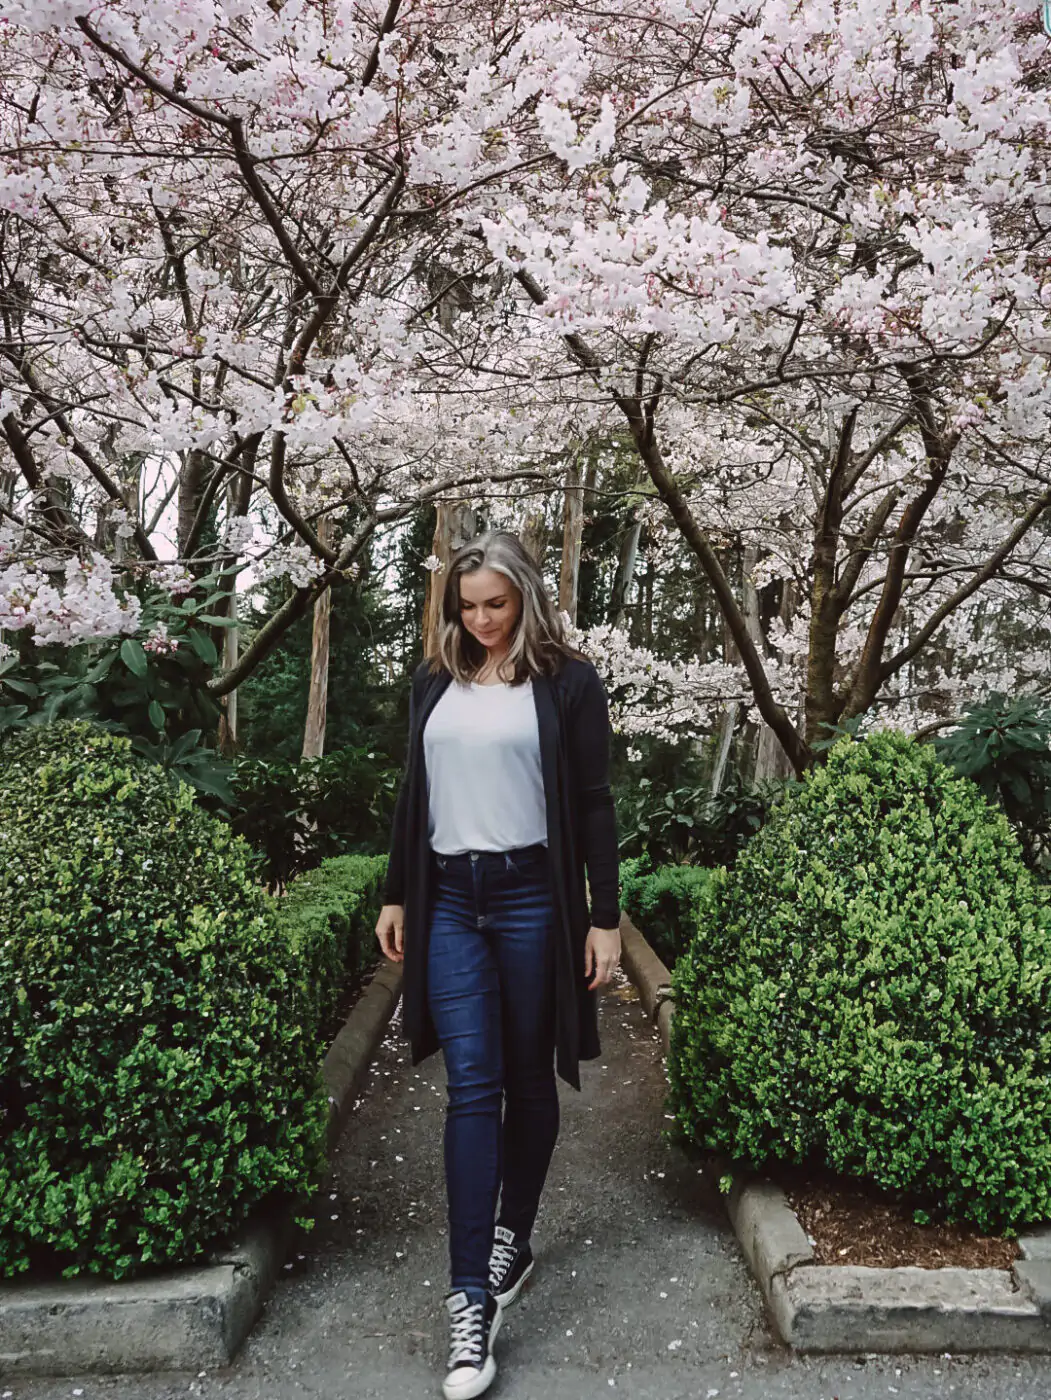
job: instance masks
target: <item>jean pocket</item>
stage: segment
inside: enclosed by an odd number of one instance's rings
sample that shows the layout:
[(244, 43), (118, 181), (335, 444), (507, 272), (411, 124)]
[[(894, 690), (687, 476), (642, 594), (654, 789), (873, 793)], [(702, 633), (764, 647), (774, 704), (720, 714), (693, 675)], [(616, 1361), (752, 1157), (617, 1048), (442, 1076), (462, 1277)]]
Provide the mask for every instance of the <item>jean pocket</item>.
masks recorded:
[(513, 855), (508, 854), (506, 858), (508, 871), (526, 879), (541, 879), (547, 875), (548, 867), (548, 855), (547, 848), (543, 846), (535, 848), (528, 848)]

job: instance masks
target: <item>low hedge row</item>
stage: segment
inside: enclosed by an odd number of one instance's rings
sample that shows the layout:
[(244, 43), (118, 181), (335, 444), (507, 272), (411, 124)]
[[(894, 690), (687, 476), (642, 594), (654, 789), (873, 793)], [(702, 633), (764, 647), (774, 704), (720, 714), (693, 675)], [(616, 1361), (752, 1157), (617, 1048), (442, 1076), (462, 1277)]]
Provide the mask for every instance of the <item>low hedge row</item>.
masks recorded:
[(386, 869), (387, 856), (350, 855), (330, 858), (293, 880), (276, 908), (299, 964), (304, 985), (305, 1010), (315, 1028), (319, 1043), (327, 1044), (338, 1027), (338, 1020), (348, 992), (361, 982), (379, 959), (379, 946), (374, 931), (381, 901), (381, 890)]
[(150, 1267), (191, 1261), (243, 1222), (261, 1200), (276, 1190), (298, 1201), (315, 1188), (323, 1168), (328, 1105), (321, 1073), (324, 1024), (368, 954), (381, 861), (334, 861), (275, 902), (257, 884), (257, 859), (244, 841), (197, 806), (192, 790), (134, 754), (128, 740), (77, 721), (12, 733), (0, 749), (0, 1266), (3, 1278), (33, 1269), (125, 1277)]
[(689, 945), (697, 925), (700, 900), (712, 872), (704, 867), (684, 865), (667, 865), (651, 868), (647, 856), (622, 861), (620, 868), (622, 907), (670, 969)]

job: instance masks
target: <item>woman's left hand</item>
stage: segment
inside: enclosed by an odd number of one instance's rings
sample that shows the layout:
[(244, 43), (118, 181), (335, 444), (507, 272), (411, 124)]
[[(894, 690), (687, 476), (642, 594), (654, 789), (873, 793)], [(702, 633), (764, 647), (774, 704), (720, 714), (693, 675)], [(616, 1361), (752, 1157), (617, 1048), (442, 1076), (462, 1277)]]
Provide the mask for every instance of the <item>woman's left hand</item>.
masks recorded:
[(621, 951), (621, 942), (619, 929), (606, 929), (591, 927), (587, 936), (585, 948), (585, 977), (590, 978), (587, 989), (592, 990), (611, 981), (613, 971), (619, 967)]

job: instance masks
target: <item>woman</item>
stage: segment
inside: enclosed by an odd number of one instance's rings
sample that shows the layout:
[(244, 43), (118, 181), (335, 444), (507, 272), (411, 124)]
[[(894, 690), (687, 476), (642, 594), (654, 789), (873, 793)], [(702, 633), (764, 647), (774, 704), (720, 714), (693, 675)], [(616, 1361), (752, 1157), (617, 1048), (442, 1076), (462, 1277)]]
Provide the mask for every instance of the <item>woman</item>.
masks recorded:
[(450, 561), (436, 657), (416, 670), (411, 694), (409, 752), (395, 816), (383, 907), (375, 930), (385, 956), (404, 963), (403, 1021), (415, 1064), (441, 1046), (448, 1076), (445, 1154), (451, 1260), (449, 1369), (442, 1389), (448, 1400), (467, 1400), (484, 1392), (496, 1373), (492, 1350), (504, 1307), (514, 1301), (533, 1268), (530, 1236), (560, 1123), (555, 1073), (579, 1090), (578, 1061), (599, 1055), (595, 994), (619, 964), (618, 848), (608, 772), (609, 722), (605, 692), (593, 666), (571, 649), (535, 562), (514, 535), (494, 531), (467, 544)]

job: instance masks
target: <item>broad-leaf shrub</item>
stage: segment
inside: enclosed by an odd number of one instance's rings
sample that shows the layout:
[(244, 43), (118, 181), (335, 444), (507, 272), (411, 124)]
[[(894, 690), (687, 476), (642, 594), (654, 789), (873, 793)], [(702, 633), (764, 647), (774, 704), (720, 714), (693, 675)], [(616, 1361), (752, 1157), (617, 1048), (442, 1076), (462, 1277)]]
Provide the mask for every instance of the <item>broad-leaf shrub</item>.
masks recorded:
[(231, 817), (234, 829), (266, 857), (265, 879), (273, 885), (284, 886), (293, 876), (318, 864), (324, 857), (386, 849), (401, 771), (377, 751), (360, 747), (338, 750), (325, 756), (290, 763), (280, 759), (244, 758), (235, 765), (231, 780), (235, 796)]
[(36, 1265), (122, 1277), (149, 1265), (188, 1261), (241, 1221), (262, 1198), (276, 1189), (295, 1197), (316, 1184), (322, 1164), (327, 1108), (316, 1039), (317, 993), (301, 977), (302, 952), (253, 876), (255, 857), (229, 827), (198, 808), (192, 790), (132, 753), (129, 740), (75, 720), (9, 734), (0, 752), (0, 1272), (9, 1277)]
[(697, 935), (674, 971), (676, 1010), (670, 1066), (672, 1102), (679, 1122), (693, 1141), (756, 1166), (776, 1160), (824, 1165), (910, 1197), (920, 1218), (970, 1219), (983, 1229), (1010, 1229), (1051, 1215), (1051, 927), (1046, 896), (1025, 867), (1017, 840), (1002, 812), (990, 806), (975, 785), (941, 765), (933, 750), (896, 733), (881, 733), (861, 742), (841, 741), (798, 790), (788, 794), (730, 872), (715, 870), (703, 894)]
[(144, 639), (128, 636), (70, 646), (54, 643), (42, 646), (25, 632), (10, 634), (16, 646), (0, 658), (0, 732), (63, 719), (89, 720), (114, 731), (131, 735), (136, 752), (168, 769), (213, 801), (211, 807), (234, 801), (228, 785), (229, 766), (220, 759), (209, 741), (221, 709), (206, 687), (218, 661), (217, 630), (234, 626), (237, 620), (212, 612), (215, 606), (225, 607), (228, 596), (211, 573), (195, 580), (188, 574), (178, 582), (183, 592), (174, 596), (162, 588), (144, 587), (141, 591), (140, 629)]
[(933, 740), (939, 757), (960, 775), (972, 778), (989, 798), (1000, 802), (1021, 843), (1027, 863), (1046, 877), (1051, 869), (1051, 707), (1039, 696), (1023, 695), (1012, 698), (995, 691), (983, 702), (969, 705), (956, 729)]
[(699, 866), (732, 865), (740, 849), (762, 825), (770, 811), (795, 780), (769, 780), (757, 785), (745, 784), (734, 770), (729, 772), (717, 797), (710, 795), (710, 777), (684, 783), (681, 779), (663, 783), (627, 770), (617, 784), (616, 793), (621, 855), (628, 858), (646, 857), (653, 866), (686, 863)]

